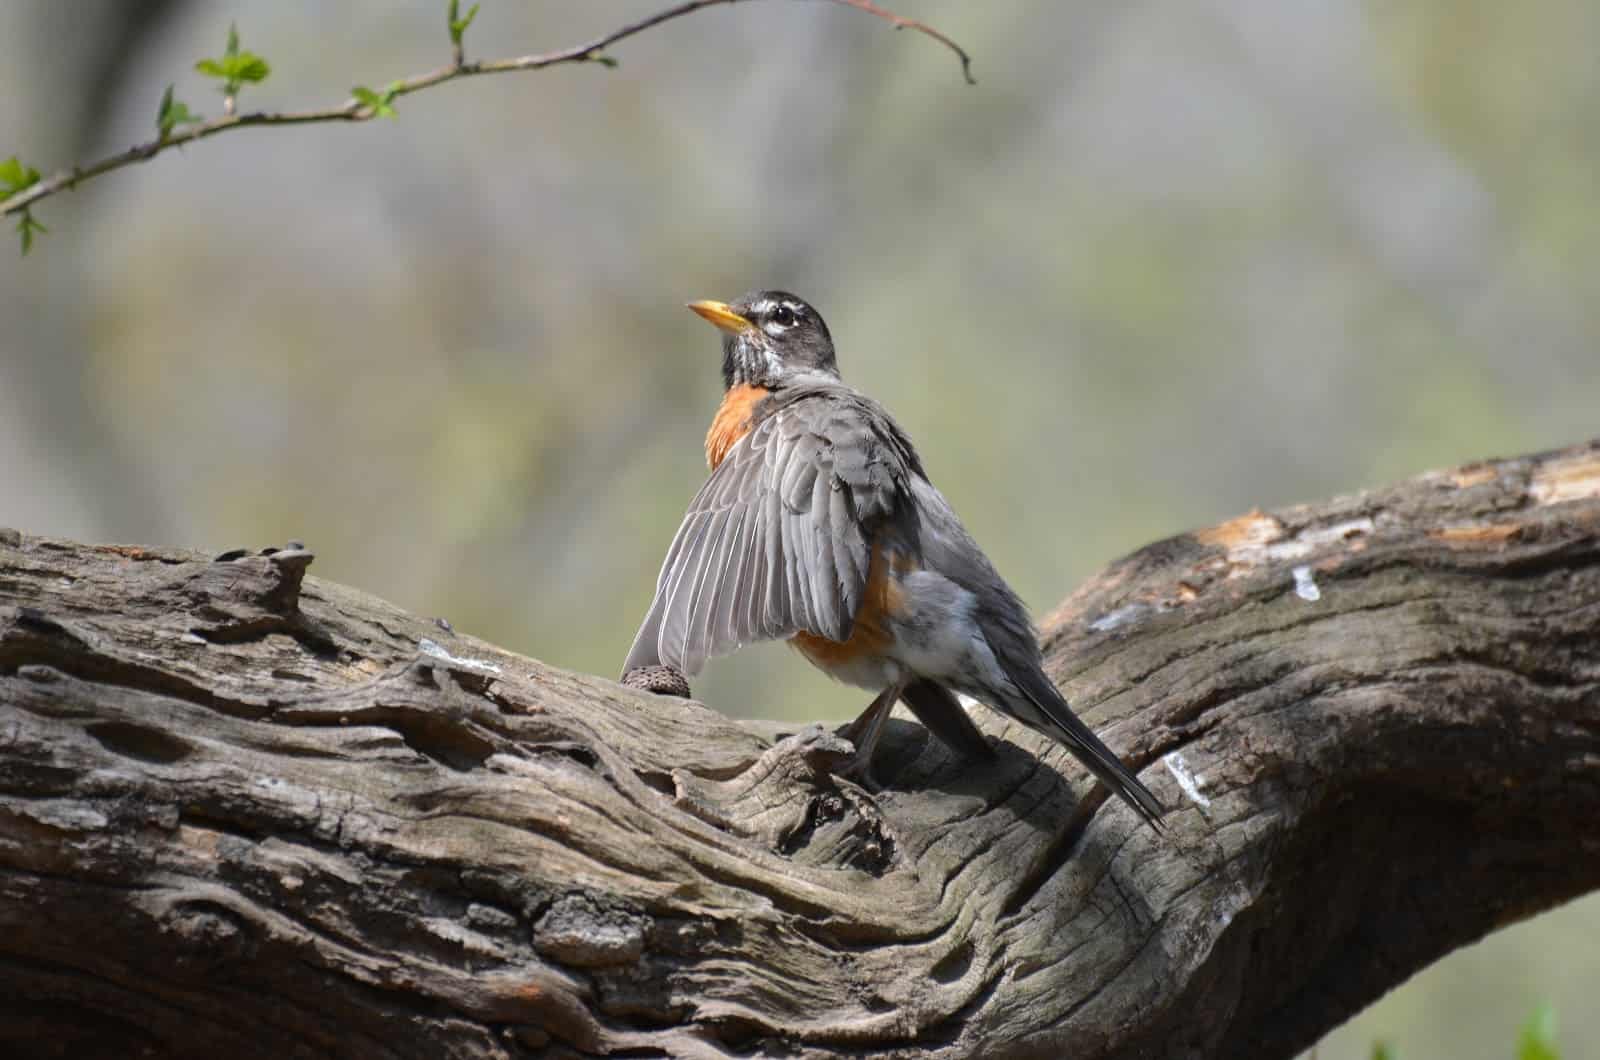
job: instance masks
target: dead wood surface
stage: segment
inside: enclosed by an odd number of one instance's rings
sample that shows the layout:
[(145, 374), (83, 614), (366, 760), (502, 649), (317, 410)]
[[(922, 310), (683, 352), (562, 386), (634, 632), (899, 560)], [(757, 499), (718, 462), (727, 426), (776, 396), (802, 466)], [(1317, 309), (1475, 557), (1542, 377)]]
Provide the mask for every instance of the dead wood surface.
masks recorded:
[(339, 585), (303, 577), (312, 555), (302, 548), (212, 557), (159, 549), (93, 546), (0, 531), (0, 1054), (11, 1056), (400, 1057), (626, 1056), (1287, 1057), (1450, 948), (1600, 885), (1600, 442), (1570, 450), (1431, 474), (1391, 488), (1234, 521), (1146, 547), (1093, 578), (1042, 623), (1050, 669), (1079, 710), (1170, 808), (1166, 836), (1144, 827), (1055, 746), (974, 707), (1001, 754), (981, 767), (954, 760), (910, 721), (892, 725), (875, 795), (829, 775), (850, 747), (821, 727), (742, 726), (705, 707), (546, 667)]

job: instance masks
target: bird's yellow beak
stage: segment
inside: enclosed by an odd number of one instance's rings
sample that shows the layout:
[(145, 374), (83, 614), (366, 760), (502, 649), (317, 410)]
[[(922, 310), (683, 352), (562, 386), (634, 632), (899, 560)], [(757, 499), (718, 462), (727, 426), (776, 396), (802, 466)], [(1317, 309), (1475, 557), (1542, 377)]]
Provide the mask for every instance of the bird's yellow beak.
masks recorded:
[(707, 300), (688, 303), (687, 307), (722, 331), (735, 334), (753, 329), (754, 325), (746, 318), (735, 312), (725, 302)]

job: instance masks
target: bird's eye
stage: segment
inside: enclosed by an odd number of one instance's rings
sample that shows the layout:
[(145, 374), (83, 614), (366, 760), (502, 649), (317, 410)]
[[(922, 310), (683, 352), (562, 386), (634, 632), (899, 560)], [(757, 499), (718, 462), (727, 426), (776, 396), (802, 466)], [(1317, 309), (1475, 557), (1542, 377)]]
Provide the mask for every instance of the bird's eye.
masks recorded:
[(780, 303), (771, 313), (772, 321), (782, 327), (789, 327), (795, 325), (796, 317), (792, 309), (787, 305)]

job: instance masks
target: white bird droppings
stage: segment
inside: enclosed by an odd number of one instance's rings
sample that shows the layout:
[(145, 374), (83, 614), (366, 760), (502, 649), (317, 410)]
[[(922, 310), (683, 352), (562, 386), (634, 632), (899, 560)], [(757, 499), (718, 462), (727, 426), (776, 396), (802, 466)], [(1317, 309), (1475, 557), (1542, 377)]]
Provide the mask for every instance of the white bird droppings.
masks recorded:
[(1314, 580), (1310, 566), (1306, 565), (1294, 567), (1292, 571), (1295, 583), (1295, 592), (1300, 598), (1309, 602), (1314, 602), (1320, 600), (1321, 592)]
[(1181, 752), (1172, 752), (1162, 758), (1163, 763), (1176, 780), (1180, 788), (1189, 799), (1202, 808), (1210, 807), (1210, 799), (1202, 793), (1201, 787), (1204, 783), (1203, 775), (1191, 772)]
[(1094, 632), (1108, 632), (1131, 624), (1143, 618), (1150, 609), (1147, 604), (1135, 602), (1108, 613), (1089, 623), (1088, 628)]
[(418, 647), (421, 652), (452, 665), (488, 673), (501, 673), (500, 666), (487, 662), (454, 656), (446, 649), (430, 639), (424, 638), (419, 641)]

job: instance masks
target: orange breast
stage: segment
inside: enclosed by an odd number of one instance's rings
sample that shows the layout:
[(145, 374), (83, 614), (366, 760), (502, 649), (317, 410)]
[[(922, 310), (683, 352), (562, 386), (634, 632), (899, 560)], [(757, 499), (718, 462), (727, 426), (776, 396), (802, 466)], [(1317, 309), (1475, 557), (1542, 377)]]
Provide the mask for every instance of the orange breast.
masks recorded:
[(842, 667), (860, 658), (883, 655), (890, 646), (891, 638), (887, 625), (888, 618), (903, 609), (902, 593), (895, 579), (889, 576), (891, 569), (905, 569), (906, 563), (880, 545), (873, 548), (864, 595), (848, 639), (840, 642), (803, 632), (795, 634), (790, 641), (812, 664), (826, 671)]
[(713, 470), (718, 467), (730, 449), (750, 431), (755, 407), (769, 394), (767, 389), (747, 384), (738, 384), (728, 389), (714, 417), (705, 439), (705, 447), (708, 464)]

